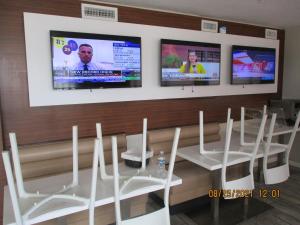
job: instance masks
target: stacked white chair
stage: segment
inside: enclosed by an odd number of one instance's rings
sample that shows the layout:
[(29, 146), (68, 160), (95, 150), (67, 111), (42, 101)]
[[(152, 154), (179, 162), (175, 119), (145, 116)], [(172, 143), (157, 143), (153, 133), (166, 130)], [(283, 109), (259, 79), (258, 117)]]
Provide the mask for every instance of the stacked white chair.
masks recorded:
[[(52, 193), (40, 193), (37, 189), (36, 193), (29, 193), (25, 191), (18, 149), (15, 133), (10, 133), (11, 148), (15, 173), (17, 188), (15, 186), (13, 171), (10, 161), (9, 152), (2, 152), (4, 165), (6, 173), (9, 191), (12, 202), (13, 209), (16, 222), (17, 225), (28, 225), (37, 223), (48, 220), (51, 215), (55, 214), (55, 217), (59, 217), (68, 213), (69, 210), (80, 210), (89, 209), (89, 225), (94, 225), (94, 205), (96, 192), (99, 152), (99, 146), (102, 145), (101, 140), (96, 139), (94, 145), (94, 149), (91, 180), (90, 191), (89, 197), (76, 196), (76, 190), (81, 187), (78, 181), (78, 130), (77, 126), (73, 126), (73, 180), (71, 184), (64, 186), (59, 190)], [(53, 203), (55, 203), (55, 207), (53, 207)]]
[[(226, 135), (225, 148), (221, 174), (222, 188), (227, 194), (227, 198), (235, 198), (240, 196), (239, 190), (250, 191), (254, 189), (254, 179), (253, 172), (254, 164), (257, 152), (263, 135), (266, 122), (267, 118), (267, 114), (264, 114), (259, 129), (253, 149), (251, 153), (249, 153), (238, 151), (239, 152), (234, 151), (230, 151), (230, 143), (232, 130), (233, 120), (231, 119), (228, 126), (227, 125)], [(248, 157), (250, 161), (249, 166), (249, 174), (244, 177), (235, 180), (227, 181), (226, 175), (227, 167), (231, 165), (228, 162), (228, 158), (231, 156)]]
[[(274, 128), (276, 120), (276, 114), (273, 114), (268, 135), (267, 142), (265, 145), (263, 164), (263, 168), (264, 178), (266, 184), (273, 184), (280, 183), (285, 181), (289, 178), (290, 174), (289, 169), (289, 156), (295, 137), (297, 132), (299, 128), (300, 118), (300, 110), (297, 115), (297, 118), (293, 128), (291, 129), (291, 133), (290, 138), (287, 144), (272, 143), (272, 138), (274, 130)], [(283, 148), (284, 150), (284, 161), (282, 165), (276, 167), (270, 168), (268, 168), (268, 158), (270, 155), (274, 155), (273, 151), (279, 148)]]
[[(218, 153), (222, 153), (225, 151), (223, 150), (215, 150), (217, 149), (209, 150), (205, 150), (204, 145), (204, 136), (205, 138), (204, 131), (204, 124), (203, 111), (199, 111), (199, 140), (200, 154), (206, 154), (213, 153), (211, 154)], [(231, 117), (231, 108), (228, 108), (227, 114), (226, 131), (228, 128)]]
[[(240, 124), (240, 145), (243, 146), (252, 146), (255, 144), (253, 143), (245, 142), (245, 109), (246, 111), (245, 107), (241, 107)], [(267, 107), (265, 104), (263, 108), (262, 115), (268, 114), (267, 113)]]
[[(124, 182), (120, 189), (120, 184), (118, 165), (117, 142), (116, 137), (112, 137), (113, 160), (114, 176), (115, 207), (116, 223), (118, 225), (141, 225), (139, 224), (148, 225), (170, 225), (169, 206), (169, 193), (175, 160), (178, 143), (180, 132), (180, 128), (176, 128), (172, 149), (168, 171), (166, 179), (152, 177), (146, 176), (139, 176), (139, 175), (131, 177), (130, 179)], [(130, 196), (130, 193), (136, 192), (136, 193), (144, 189), (152, 189), (157, 191), (158, 187), (165, 187), (164, 196), (164, 207), (161, 209), (154, 212), (133, 218), (125, 220), (122, 219), (121, 215), (120, 200), (124, 199), (126, 194)]]
[[(238, 151), (235, 149), (231, 149), (230, 145), (233, 123), (233, 119), (230, 118), (231, 114), (231, 110), (229, 107), (227, 114), (226, 134), (225, 141), (225, 148), (222, 150), (205, 150), (204, 145), (202, 140), (204, 139), (203, 130), (203, 113), (204, 112), (200, 111), (200, 153), (210, 158), (217, 160), (223, 158), (222, 162), (221, 179), (222, 188), (224, 191), (224, 197), (228, 199), (233, 198), (238, 198), (241, 190), (250, 191), (254, 189), (254, 179), (253, 172), (254, 164), (257, 152), (259, 148), (264, 131), (265, 126), (267, 118), (267, 116), (265, 113), (264, 115), (259, 128), (255, 143), (251, 144), (251, 152), (246, 152)], [(231, 165), (230, 162), (232, 160), (238, 160), (240, 159), (243, 161), (250, 161), (249, 168), (249, 175), (232, 181), (227, 181), (226, 171), (227, 173), (227, 167)], [(239, 146), (235, 146), (236, 149)], [(243, 160), (246, 158), (248, 160)]]
[[(102, 128), (100, 123), (96, 123), (96, 133), (97, 137), (100, 141), (99, 152), (100, 172), (100, 179), (104, 180), (107, 179), (113, 179), (113, 175), (108, 175), (106, 170), (106, 166), (104, 152), (103, 143), (102, 132)], [(142, 143), (142, 147), (141, 151), (142, 155), (142, 166), (141, 170), (145, 170), (146, 166), (146, 148), (147, 142), (146, 144), (147, 138), (147, 118), (144, 118), (143, 120), (143, 124)], [(127, 176), (122, 176), (119, 178), (125, 178), (129, 176)]]

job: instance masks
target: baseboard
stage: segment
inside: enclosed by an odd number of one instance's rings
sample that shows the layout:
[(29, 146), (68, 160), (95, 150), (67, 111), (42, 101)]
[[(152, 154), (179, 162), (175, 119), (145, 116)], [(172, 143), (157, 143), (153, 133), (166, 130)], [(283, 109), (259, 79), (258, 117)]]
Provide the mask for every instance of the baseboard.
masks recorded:
[(296, 162), (291, 160), (289, 160), (289, 164), (294, 167), (299, 168), (300, 168), (300, 162)]

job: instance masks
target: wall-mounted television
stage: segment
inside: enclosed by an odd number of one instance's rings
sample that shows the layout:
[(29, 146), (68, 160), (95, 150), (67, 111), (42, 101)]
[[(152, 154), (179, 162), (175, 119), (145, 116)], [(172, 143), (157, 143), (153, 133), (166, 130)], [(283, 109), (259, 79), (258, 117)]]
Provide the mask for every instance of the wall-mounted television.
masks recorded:
[(275, 79), (276, 63), (276, 49), (272, 48), (251, 47), (245, 46), (238, 46), (234, 45), (232, 48), (232, 71), (231, 84), (263, 84), (274, 83)]
[(175, 40), (161, 39), (161, 86), (175, 86), (198, 85), (220, 85), (220, 67), (221, 45), (219, 44), (196, 42)]
[(119, 36), (111, 35), (83, 33), (59, 31), (50, 31), (52, 62), (52, 67), (53, 89), (84, 89), (107, 88), (141, 87), (142, 83), (141, 54), (141, 38), (137, 37)]

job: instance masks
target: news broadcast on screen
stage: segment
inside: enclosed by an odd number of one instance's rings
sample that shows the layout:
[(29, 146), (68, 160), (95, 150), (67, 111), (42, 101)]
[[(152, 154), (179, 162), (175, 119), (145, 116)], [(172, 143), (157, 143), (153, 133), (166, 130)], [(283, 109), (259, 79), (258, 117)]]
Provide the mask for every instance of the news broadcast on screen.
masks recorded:
[[(51, 32), (52, 56), (53, 84), (55, 89), (71, 89), (117, 87), (123, 87), (140, 86), (141, 78), (141, 47), (140, 38), (119, 36), (103, 35), (61, 32)], [(63, 37), (58, 35), (62, 33)]]

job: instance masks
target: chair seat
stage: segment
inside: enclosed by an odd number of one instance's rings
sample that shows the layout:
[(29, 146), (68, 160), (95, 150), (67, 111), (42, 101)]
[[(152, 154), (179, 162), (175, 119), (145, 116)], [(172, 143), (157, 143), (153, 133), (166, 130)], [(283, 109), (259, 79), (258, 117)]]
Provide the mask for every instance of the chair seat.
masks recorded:
[(254, 188), (254, 182), (253, 177), (250, 173), (249, 175), (242, 178), (231, 181), (227, 181), (225, 184), (225, 187), (222, 188), (225, 190), (253, 190)]
[[(28, 222), (28, 224), (32, 224), (41, 222), (45, 221), (49, 217), (53, 218), (57, 218), (62, 216), (67, 215), (68, 210), (70, 210), (70, 208), (74, 209), (78, 208), (78, 212), (88, 208), (87, 204), (85, 202), (76, 200), (77, 199), (65, 198), (53, 198), (42, 204), (28, 215), (28, 219), (25, 220), (30, 222)], [(20, 204), (23, 215), (31, 210), (33, 207), (38, 206), (38, 204), (42, 202), (50, 196), (46, 197), (41, 197), (25, 198), (21, 198), (20, 200)]]
[(273, 168), (267, 169), (264, 176), (265, 178), (265, 183), (268, 184), (273, 184), (280, 183), (285, 181), (289, 178), (290, 174), (289, 169), (289, 165), (287, 164), (286, 164)]
[[(239, 163), (241, 163), (247, 161), (252, 157), (246, 153), (242, 152), (229, 152), (227, 164), (227, 166), (235, 165)], [(215, 161), (223, 163), (224, 154), (223, 152), (219, 152), (215, 153), (211, 152), (210, 153), (206, 153), (203, 155), (208, 158)]]
[(150, 213), (149, 214), (137, 217), (122, 221), (121, 224), (124, 225), (142, 225), (140, 224), (147, 225), (170, 225), (170, 221), (168, 216), (165, 215), (169, 215), (169, 211), (168, 207), (165, 207), (161, 209), (154, 212)]
[(244, 197), (240, 195), (242, 194), (246, 194), (247, 191), (250, 191), (254, 189), (254, 183), (253, 176), (254, 175), (250, 174), (249, 175), (242, 178), (231, 181), (229, 181), (225, 182), (223, 189), (224, 190), (226, 194), (224, 196), (225, 199), (232, 199), (240, 197)]
[(143, 189), (152, 190), (156, 190), (164, 188), (164, 184), (165, 182), (166, 181), (155, 178), (143, 177), (132, 177), (131, 179), (127, 180), (124, 181), (124, 184), (120, 190), (120, 192), (123, 194), (121, 195), (130, 194), (141, 192)]

